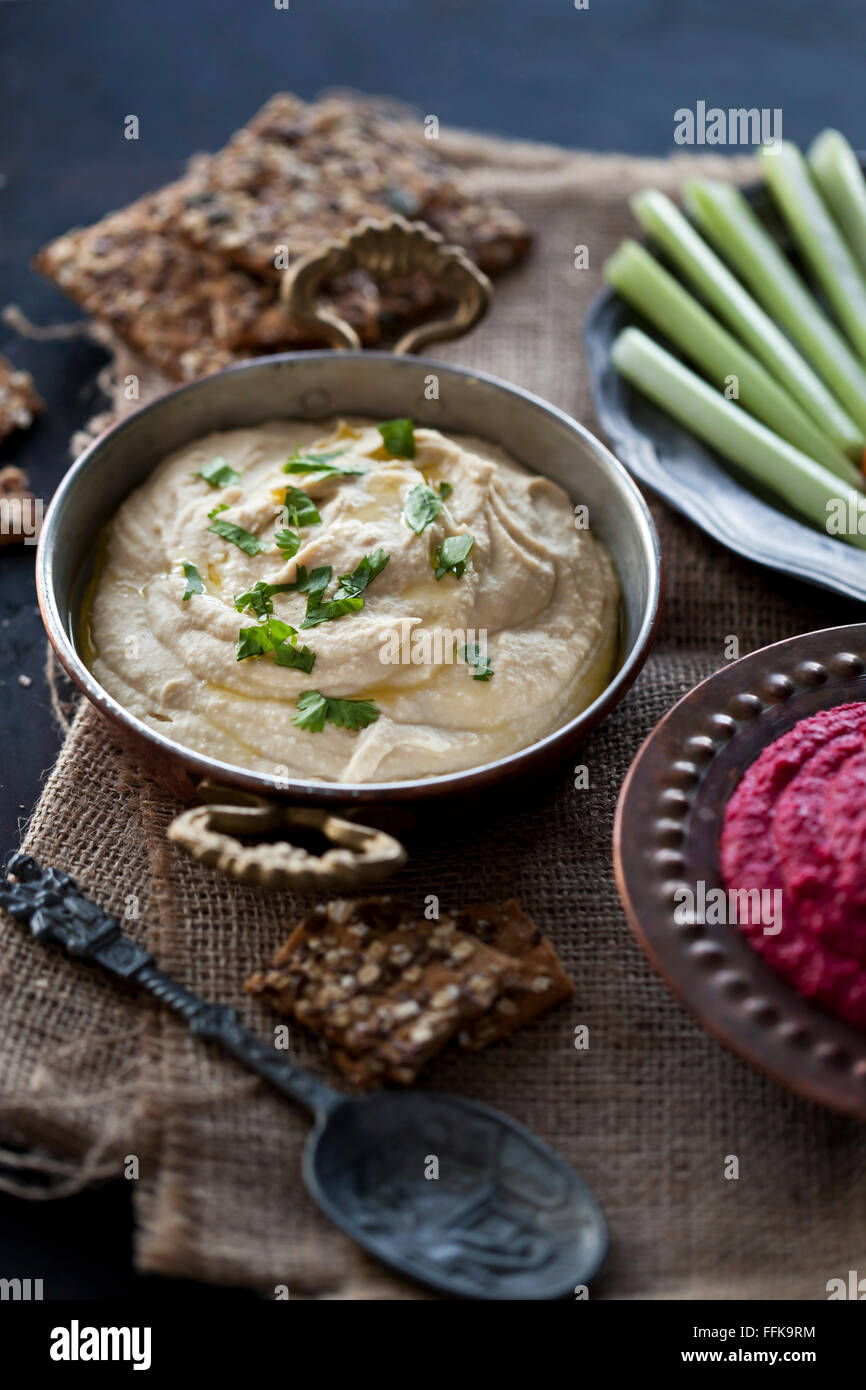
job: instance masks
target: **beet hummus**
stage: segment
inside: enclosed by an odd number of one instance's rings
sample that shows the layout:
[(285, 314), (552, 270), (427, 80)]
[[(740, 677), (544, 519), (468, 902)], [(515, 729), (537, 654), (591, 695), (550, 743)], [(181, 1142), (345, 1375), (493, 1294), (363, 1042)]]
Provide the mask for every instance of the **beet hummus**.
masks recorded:
[(860, 701), (825, 710), (805, 719), (766, 748), (747, 771), (728, 803), (720, 844), (721, 871), (728, 891), (757, 889), (781, 891), (781, 929), (771, 935), (761, 923), (740, 920), (741, 929), (768, 964), (804, 997), (814, 1000), (839, 1017), (866, 1032), (866, 704)]

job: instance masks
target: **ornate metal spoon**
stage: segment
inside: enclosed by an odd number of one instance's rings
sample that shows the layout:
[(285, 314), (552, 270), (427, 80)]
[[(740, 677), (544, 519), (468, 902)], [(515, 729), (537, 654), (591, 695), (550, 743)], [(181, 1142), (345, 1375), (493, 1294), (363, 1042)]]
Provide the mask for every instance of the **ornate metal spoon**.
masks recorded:
[(117, 922), (81, 894), (69, 876), (17, 852), (8, 857), (0, 884), (0, 905), (41, 939), (59, 943), (70, 955), (96, 963), (119, 978), (136, 983), (185, 1018), (194, 1033), (219, 1044), (285, 1094), (312, 1111), (315, 1123), (305, 1149), (303, 1172), (309, 1190), (326, 1214), (365, 1249), (402, 1273), (452, 1295), (492, 1300), (558, 1298), (588, 1283), (601, 1264), (607, 1245), (605, 1221), (594, 1197), (575, 1172), (527, 1130), (495, 1110), (457, 1096), (420, 1090), (386, 1091), (348, 1098), (317, 1080), (241, 1025), (233, 1008), (205, 1002), (158, 969), (152, 957), (122, 933)]

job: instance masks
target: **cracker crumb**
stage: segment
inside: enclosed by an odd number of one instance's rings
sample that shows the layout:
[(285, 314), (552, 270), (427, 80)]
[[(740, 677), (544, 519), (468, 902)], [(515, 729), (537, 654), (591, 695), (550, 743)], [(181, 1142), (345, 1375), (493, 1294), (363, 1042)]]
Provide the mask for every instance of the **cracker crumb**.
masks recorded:
[(44, 408), (44, 404), (36, 391), (32, 376), (28, 372), (18, 369), (6, 358), (0, 355), (0, 440), (17, 429), (25, 429), (31, 426), (36, 415)]

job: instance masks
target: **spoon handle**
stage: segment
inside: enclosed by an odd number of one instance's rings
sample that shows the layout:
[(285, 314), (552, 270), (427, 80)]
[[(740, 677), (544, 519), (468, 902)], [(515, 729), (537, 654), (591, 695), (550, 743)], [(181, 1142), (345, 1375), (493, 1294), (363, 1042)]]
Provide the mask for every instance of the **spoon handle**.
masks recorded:
[(0, 907), (29, 927), (35, 938), (55, 942), (74, 958), (97, 964), (120, 979), (137, 984), (185, 1019), (194, 1034), (215, 1042), (292, 1099), (320, 1116), (341, 1100), (340, 1094), (289, 1061), (287, 1057), (241, 1024), (233, 1007), (206, 1002), (157, 967), (152, 956), (121, 931), (117, 921), (84, 896), (70, 877), (55, 868), (45, 868), (29, 856), (17, 852), (7, 856), (0, 884)]

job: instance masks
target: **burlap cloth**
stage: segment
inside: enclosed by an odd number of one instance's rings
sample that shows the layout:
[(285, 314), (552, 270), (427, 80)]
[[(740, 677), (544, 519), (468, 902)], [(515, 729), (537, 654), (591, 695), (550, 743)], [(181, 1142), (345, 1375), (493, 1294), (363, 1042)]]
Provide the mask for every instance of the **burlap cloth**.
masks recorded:
[[(479, 1056), (441, 1058), (428, 1081), (496, 1104), (553, 1144), (594, 1188), (610, 1220), (612, 1252), (592, 1296), (631, 1298), (824, 1297), (827, 1278), (866, 1268), (866, 1134), (861, 1127), (795, 1099), (710, 1040), (655, 976), (630, 935), (615, 890), (609, 858), (616, 793), (638, 745), (660, 716), (695, 682), (723, 664), (725, 637), (737, 635), (742, 653), (791, 634), (852, 619), (859, 610), (813, 590), (798, 589), (729, 555), (663, 507), (654, 506), (669, 572), (665, 618), (655, 650), (635, 689), (578, 756), (589, 768), (590, 789), (576, 791), (570, 766), (552, 788), (529, 789), (486, 810), (468, 837), (440, 822), (395, 886), (416, 904), (433, 891), (447, 905), (516, 893), (554, 939), (578, 987), (574, 1003)], [(6, 1187), (41, 1168), (47, 1194), (66, 1192), (96, 1178), (120, 1177), (125, 1156), (138, 1155), (136, 1261), (145, 1270), (272, 1290), (286, 1284), (292, 1297), (377, 1298), (421, 1296), (367, 1259), (319, 1214), (301, 1186), (299, 1163), (308, 1126), (304, 1115), (189, 1034), (165, 1013), (34, 942), (5, 919), (0, 927), (4, 1004), (0, 1056), (0, 1133), (7, 1143)], [(177, 807), (116, 752), (90, 707), (80, 708), (25, 836), (29, 851), (71, 873), (150, 947), (165, 968), (209, 999), (238, 1003), (248, 1023), (268, 1033), (275, 1019), (240, 995), (241, 982), (282, 940), (299, 904), (230, 885), (170, 849), (163, 833)], [(675, 191), (681, 178), (714, 165), (710, 158), (666, 162), (590, 156), (451, 133), (446, 151), (522, 212), (539, 237), (531, 263), (498, 285), (490, 319), (465, 341), (442, 348), (442, 357), (495, 372), (547, 398), (594, 426), (580, 328), (604, 258), (632, 228), (626, 195), (645, 184)], [(295, 1028), (296, 1055), (323, 1066)], [(574, 247), (589, 247), (590, 269), (574, 269)], [(589, 1025), (589, 1049), (573, 1047), (577, 1024)], [(739, 1157), (739, 1179), (725, 1178), (727, 1155)], [(161, 385), (140, 367), (147, 392)], [(36, 1155), (12, 1151), (26, 1139)]]

